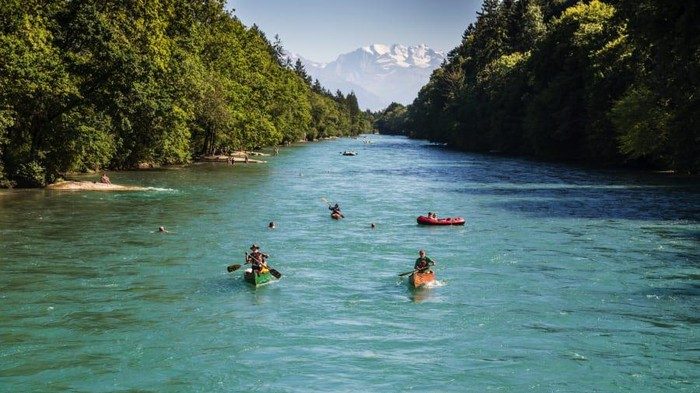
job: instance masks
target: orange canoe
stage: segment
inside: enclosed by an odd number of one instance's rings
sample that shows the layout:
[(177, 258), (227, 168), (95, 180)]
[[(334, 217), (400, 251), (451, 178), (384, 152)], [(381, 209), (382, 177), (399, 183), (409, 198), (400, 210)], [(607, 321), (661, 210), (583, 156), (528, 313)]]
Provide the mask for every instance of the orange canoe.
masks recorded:
[(435, 281), (435, 273), (431, 271), (427, 271), (429, 272), (421, 273), (417, 272), (410, 275), (409, 278), (409, 282), (413, 287), (417, 288), (422, 286), (428, 283)]

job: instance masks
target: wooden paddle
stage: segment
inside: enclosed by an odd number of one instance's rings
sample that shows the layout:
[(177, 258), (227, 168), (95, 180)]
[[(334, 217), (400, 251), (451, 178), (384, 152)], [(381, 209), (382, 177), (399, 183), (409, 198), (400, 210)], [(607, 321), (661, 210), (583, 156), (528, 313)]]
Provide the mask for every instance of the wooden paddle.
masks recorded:
[(278, 279), (281, 278), (282, 274), (275, 269), (273, 268), (269, 268), (268, 266), (269, 271), (271, 274), (273, 276)]
[[(239, 269), (242, 265), (240, 264), (232, 264), (227, 267), (227, 271), (230, 272), (232, 272)], [(245, 259), (243, 260), (247, 261), (244, 263), (249, 263), (247, 262), (248, 258), (248, 255), (246, 251), (245, 253)]]
[[(273, 268), (268, 267), (269, 272), (277, 279), (281, 278), (282, 274), (280, 272)], [(239, 269), (242, 265), (240, 264), (232, 264), (227, 267), (227, 272), (232, 272)], [(247, 252), (245, 252), (245, 253), (246, 264), (250, 262), (247, 262), (248, 256)]]
[[(427, 266), (426, 268), (420, 269), (416, 269), (412, 271), (401, 273), (398, 276), (402, 277), (403, 276), (418, 272), (422, 270), (427, 270), (428, 268)], [(435, 264), (435, 262), (430, 262), (428, 266), (434, 266)]]
[[(331, 205), (330, 202), (326, 199), (322, 197), (321, 200), (325, 202), (328, 206), (330, 209)], [(339, 214), (341, 218), (345, 218), (345, 217), (339, 210), (338, 213)]]

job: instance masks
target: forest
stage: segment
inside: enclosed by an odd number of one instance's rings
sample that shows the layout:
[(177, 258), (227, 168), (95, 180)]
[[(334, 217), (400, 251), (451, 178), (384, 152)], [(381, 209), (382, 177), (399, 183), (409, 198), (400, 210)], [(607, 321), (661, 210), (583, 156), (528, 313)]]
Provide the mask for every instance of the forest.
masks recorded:
[(485, 0), (475, 22), (467, 27), (459, 46), (450, 51), (444, 64), (433, 73), (412, 104), (406, 106), (394, 103), (376, 115), (375, 127), (382, 133), (405, 134), (411, 137), (443, 142), (461, 150), (529, 156), (539, 159), (574, 162), (589, 165), (662, 169), (683, 173), (698, 174), (700, 166), (700, 3), (691, 1), (626, 0), (586, 1), (556, 0)]
[(282, 143), (357, 134), (371, 129), (369, 114), (360, 112), (355, 94), (331, 93), (309, 77), (300, 63), (292, 64), (286, 57), (279, 37), (271, 42), (257, 26), (247, 27), (225, 5), (225, 0), (6, 0), (0, 3), (0, 187), (33, 187), (46, 185), (70, 173), (110, 169), (129, 169), (144, 163), (151, 165), (185, 164), (203, 155), (239, 150), (248, 150)]

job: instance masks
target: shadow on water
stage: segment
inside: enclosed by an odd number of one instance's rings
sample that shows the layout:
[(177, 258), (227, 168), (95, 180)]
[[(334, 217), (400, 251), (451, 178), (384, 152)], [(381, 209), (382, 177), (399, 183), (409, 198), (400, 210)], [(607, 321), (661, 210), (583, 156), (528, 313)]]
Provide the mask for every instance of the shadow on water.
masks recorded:
[(650, 221), (653, 220), (677, 220), (700, 221), (700, 209), (696, 203), (688, 202), (696, 199), (691, 195), (700, 194), (697, 190), (684, 188), (672, 189), (653, 187), (579, 187), (571, 185), (552, 188), (524, 187), (467, 188), (457, 191), (464, 193), (499, 197), (504, 196), (507, 200), (487, 202), (487, 206), (536, 217), (551, 218), (621, 219)]
[[(664, 220), (686, 220), (694, 222), (700, 221), (700, 207), (696, 202), (700, 194), (700, 185), (696, 178), (681, 178), (653, 173), (585, 168), (560, 163), (540, 162), (517, 158), (458, 152), (431, 144), (405, 144), (401, 141), (380, 146), (390, 154), (400, 154), (415, 157), (411, 165), (391, 166), (370, 166), (344, 169), (348, 174), (376, 176), (381, 179), (399, 177), (421, 181), (428, 179), (422, 186), (432, 191), (473, 195), (485, 206), (534, 217), (549, 218), (623, 219), (643, 221)], [(681, 234), (698, 238), (698, 234)]]
[(246, 282), (243, 278), (243, 269), (204, 280), (201, 285), (200, 293), (209, 294), (214, 294), (222, 296), (234, 296), (246, 294), (258, 294), (276, 286), (284, 277), (280, 279), (274, 279), (268, 283), (263, 284), (256, 287)]

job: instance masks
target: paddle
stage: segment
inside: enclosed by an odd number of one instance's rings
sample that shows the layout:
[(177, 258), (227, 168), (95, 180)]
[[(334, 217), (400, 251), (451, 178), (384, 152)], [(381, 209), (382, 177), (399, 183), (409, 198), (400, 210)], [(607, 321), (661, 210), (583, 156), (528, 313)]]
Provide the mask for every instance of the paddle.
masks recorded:
[[(326, 199), (322, 197), (321, 200), (325, 202), (328, 206), (330, 209), (331, 205), (330, 202)], [(345, 217), (338, 209), (338, 214), (339, 214), (341, 218), (345, 218)]]
[[(403, 276), (415, 273), (420, 271), (428, 269), (426, 268), (428, 267), (421, 269), (416, 269), (408, 272), (400, 273), (398, 276), (402, 277)], [(436, 263), (434, 262), (430, 262), (428, 266), (432, 266)]]
[[(280, 272), (273, 268), (268, 267), (269, 272), (276, 278), (278, 279), (282, 277), (282, 275)], [(232, 264), (227, 267), (227, 272), (232, 272), (239, 269), (242, 265), (240, 264)], [(246, 261), (248, 260), (248, 255), (246, 251), (245, 254), (246, 264), (250, 262)]]
[(269, 268), (268, 266), (269, 271), (274, 277), (278, 279), (281, 278), (282, 274), (275, 269), (273, 268)]
[[(232, 272), (239, 269), (242, 265), (240, 264), (232, 264), (227, 267), (227, 271), (230, 272)], [(245, 259), (243, 260), (247, 261), (244, 263), (249, 263), (247, 262), (248, 258), (248, 255), (246, 251), (245, 253)]]

